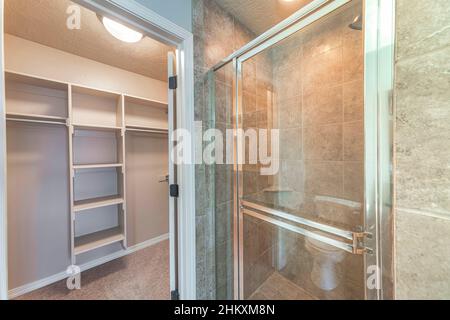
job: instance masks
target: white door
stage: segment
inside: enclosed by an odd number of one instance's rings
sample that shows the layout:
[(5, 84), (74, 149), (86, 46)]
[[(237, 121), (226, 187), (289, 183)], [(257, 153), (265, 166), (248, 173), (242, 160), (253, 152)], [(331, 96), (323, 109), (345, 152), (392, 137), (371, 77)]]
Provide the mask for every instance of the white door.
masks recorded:
[[(0, 122), (0, 180), (0, 300), (4, 300), (8, 299), (8, 291), (7, 260), (7, 226), (6, 203), (6, 133), (5, 112), (4, 75), (3, 64), (0, 64)], [(0, 25), (0, 61), (3, 61), (3, 24)], [(3, 18), (3, 8), (4, 6), (3, 1), (0, 1), (0, 17)]]
[(172, 158), (174, 143), (171, 138), (173, 132), (176, 128), (176, 83), (177, 81), (175, 68), (176, 58), (175, 54), (169, 51), (168, 58), (168, 77), (169, 81), (168, 98), (169, 140), (168, 138), (169, 147), (169, 175), (168, 179), (170, 192), (169, 197), (169, 223), (170, 245), (170, 287), (172, 300), (179, 299), (178, 286), (178, 248), (177, 244), (178, 240), (177, 236), (178, 232), (177, 199), (178, 188), (176, 172), (177, 174), (176, 166)]

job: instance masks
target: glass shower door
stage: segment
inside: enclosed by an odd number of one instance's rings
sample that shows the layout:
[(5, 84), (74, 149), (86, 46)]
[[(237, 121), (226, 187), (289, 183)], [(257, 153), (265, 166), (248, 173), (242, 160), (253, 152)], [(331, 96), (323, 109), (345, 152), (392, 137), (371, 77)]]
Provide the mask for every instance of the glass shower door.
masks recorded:
[(243, 163), (238, 171), (239, 208), (239, 290), (241, 299), (364, 299), (364, 249), (362, 245), (364, 218), (364, 83), (363, 13), (362, 1), (352, 1), (271, 46), (263, 45), (264, 50), (255, 50), (255, 55), (238, 59), (239, 128), (243, 135), (242, 151)]

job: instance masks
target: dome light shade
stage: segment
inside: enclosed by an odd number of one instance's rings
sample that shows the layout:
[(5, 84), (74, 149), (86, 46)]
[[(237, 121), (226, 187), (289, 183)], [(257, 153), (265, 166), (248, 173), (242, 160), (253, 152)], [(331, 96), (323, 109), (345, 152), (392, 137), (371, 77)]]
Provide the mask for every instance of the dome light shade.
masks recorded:
[(102, 22), (108, 32), (116, 38), (124, 42), (130, 43), (134, 43), (138, 42), (143, 38), (143, 34), (129, 28), (113, 20), (106, 17), (102, 17)]

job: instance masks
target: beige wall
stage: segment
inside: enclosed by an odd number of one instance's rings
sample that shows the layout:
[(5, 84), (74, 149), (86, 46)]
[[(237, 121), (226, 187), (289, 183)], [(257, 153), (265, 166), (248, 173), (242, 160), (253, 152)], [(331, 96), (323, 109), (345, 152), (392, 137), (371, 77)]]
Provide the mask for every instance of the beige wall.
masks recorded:
[(450, 120), (450, 4), (448, 0), (423, 1), (419, 0), (397, 0), (396, 79), (395, 177), (396, 203), (396, 244), (395, 248), (396, 276), (396, 299), (450, 299)]
[(153, 79), (75, 55), (7, 34), (5, 36), (5, 66), (6, 70), (38, 76), (64, 82), (69, 82), (80, 85), (91, 86), (95, 88), (128, 94), (167, 103), (167, 85), (165, 82)]

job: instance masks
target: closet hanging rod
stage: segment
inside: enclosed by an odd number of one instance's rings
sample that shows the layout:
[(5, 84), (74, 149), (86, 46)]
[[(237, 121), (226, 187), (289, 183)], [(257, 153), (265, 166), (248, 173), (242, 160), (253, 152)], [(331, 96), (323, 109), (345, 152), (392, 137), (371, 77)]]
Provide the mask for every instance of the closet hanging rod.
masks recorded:
[(66, 126), (68, 125), (64, 122), (49, 121), (39, 120), (23, 119), (13, 118), (7, 117), (6, 120), (9, 121), (23, 122), (32, 123), (46, 124), (57, 125), (61, 125)]

